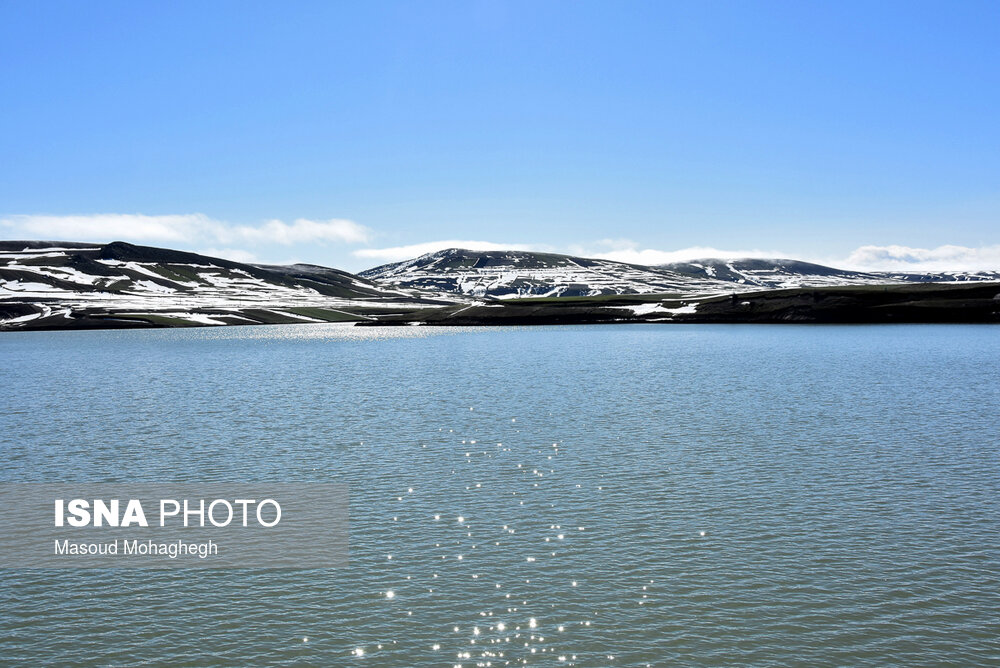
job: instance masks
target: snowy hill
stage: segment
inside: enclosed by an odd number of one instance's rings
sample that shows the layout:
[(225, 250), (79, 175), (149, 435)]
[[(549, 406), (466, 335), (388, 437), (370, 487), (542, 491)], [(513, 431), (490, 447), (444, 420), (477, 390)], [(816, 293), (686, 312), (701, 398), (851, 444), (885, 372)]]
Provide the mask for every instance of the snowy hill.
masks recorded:
[(0, 241), (0, 327), (6, 329), (46, 327), (219, 324), (253, 324), (265, 322), (314, 322), (361, 319), (367, 311), (395, 310), (455, 302), (451, 300), (429, 300), (417, 291), (384, 287), (339, 270), (309, 265), (278, 267), (246, 264), (184, 252), (116, 242), (104, 245), (63, 242)]
[(769, 288), (812, 287), (854, 285), (937, 282), (1000, 281), (1000, 272), (947, 272), (925, 273), (861, 272), (837, 269), (826, 266), (796, 260), (782, 259), (705, 259), (688, 262), (659, 265), (663, 269), (699, 279), (710, 278), (726, 281), (750, 288), (756, 287)]
[(697, 278), (667, 269), (555, 254), (520, 251), (472, 251), (461, 249), (449, 249), (424, 255), (408, 261), (384, 265), (363, 271), (359, 275), (385, 285), (428, 291), (443, 295), (456, 293), (476, 297), (510, 298), (539, 296), (555, 297), (682, 292), (705, 292), (732, 291), (732, 286), (724, 281), (708, 277)]
[(740, 259), (736, 260), (710, 259), (656, 266), (645, 266), (563, 255), (522, 251), (476, 251), (450, 249), (424, 255), (407, 261), (379, 266), (359, 274), (383, 285), (431, 291), (440, 295), (453, 294), (504, 299), (524, 297), (589, 296), (621, 294), (678, 293), (696, 295), (777, 288), (887, 284), (921, 282), (1000, 281), (1000, 272), (947, 272), (932, 274), (898, 273), (869, 273), (843, 270), (795, 260)]
[(285, 266), (252, 265), (180, 251), (115, 242), (101, 245), (68, 242), (2, 241), (0, 245), (0, 330), (24, 329), (174, 326), (355, 321), (370, 321), (389, 316), (406, 322), (417, 311), (447, 306), (496, 308), (499, 304), (483, 304), (498, 299), (551, 297), (604, 298), (622, 295), (658, 295), (664, 299), (699, 299), (786, 288), (831, 288), (871, 285), (1000, 281), (1000, 272), (874, 273), (847, 271), (794, 260), (710, 259), (659, 266), (645, 266), (556, 254), (519, 251), (475, 251), (451, 249), (368, 270), (359, 275), (321, 266), (300, 264)]

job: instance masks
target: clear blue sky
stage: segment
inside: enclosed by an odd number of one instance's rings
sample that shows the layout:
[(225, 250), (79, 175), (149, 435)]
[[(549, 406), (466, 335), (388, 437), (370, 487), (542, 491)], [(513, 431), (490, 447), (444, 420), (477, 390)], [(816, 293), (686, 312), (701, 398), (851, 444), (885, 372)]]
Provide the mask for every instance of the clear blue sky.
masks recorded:
[[(392, 255), (357, 251), (449, 240), (469, 240), (596, 253), (625, 248), (669, 251), (697, 246), (726, 250), (757, 249), (810, 258), (845, 258), (858, 247), (900, 245), (924, 250), (951, 243), (988, 258), (1000, 236), (1000, 2), (966, 2), (425, 2), (0, 2), (0, 236), (119, 235), (129, 216), (182, 217), (176, 240), (136, 225), (133, 241), (200, 249), (238, 249), (270, 261), (297, 259), (360, 270)], [(297, 220), (334, 221), (333, 232), (312, 235)], [(121, 213), (107, 228), (87, 217)], [(206, 219), (215, 232), (194, 229)]]

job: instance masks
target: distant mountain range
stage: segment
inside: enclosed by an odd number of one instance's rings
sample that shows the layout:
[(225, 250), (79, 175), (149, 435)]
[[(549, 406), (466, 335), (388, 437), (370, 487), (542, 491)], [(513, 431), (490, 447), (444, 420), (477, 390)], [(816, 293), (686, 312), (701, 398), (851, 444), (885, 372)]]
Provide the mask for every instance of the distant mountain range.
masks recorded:
[(475, 297), (511, 298), (534, 296), (546, 297), (689, 292), (702, 292), (729, 288), (724, 282), (711, 278), (698, 278), (659, 268), (563, 255), (522, 251), (472, 251), (460, 249), (447, 249), (402, 262), (384, 265), (361, 272), (360, 276), (386, 285), (452, 295), (457, 294)]
[(490, 297), (504, 299), (523, 297), (576, 297), (619, 294), (677, 293), (695, 295), (762, 289), (930, 282), (1000, 281), (1000, 272), (890, 273), (868, 273), (842, 270), (795, 260), (742, 259), (734, 260), (709, 259), (656, 266), (646, 266), (563, 255), (522, 251), (476, 251), (448, 249), (402, 262), (384, 265), (361, 272), (360, 276), (387, 285), (447, 295), (459, 294), (480, 298)]
[[(1000, 280), (1000, 272), (890, 273), (853, 272), (792, 260), (706, 260), (651, 266), (528, 251), (475, 251), (451, 249), (369, 269), (358, 275), (321, 266), (300, 264), (285, 266), (248, 264), (186, 252), (115, 242), (107, 244), (30, 241), (0, 241), (0, 329), (105, 328), (364, 321), (450, 323), (448, 314), (463, 312), (466, 321), (485, 306), (491, 319), (506, 323), (505, 317), (528, 312), (521, 308), (499, 312), (495, 308), (518, 298), (596, 298), (620, 295), (640, 295), (621, 308), (608, 301), (574, 302), (576, 321), (618, 321), (624, 307), (631, 319), (690, 319), (695, 303), (715, 304), (716, 320), (728, 317), (726, 302), (714, 298), (778, 289), (819, 288), (924, 283), (975, 283)], [(533, 316), (551, 308), (532, 303)], [(796, 302), (796, 317), (810, 310)], [(992, 314), (992, 301), (981, 307)]]

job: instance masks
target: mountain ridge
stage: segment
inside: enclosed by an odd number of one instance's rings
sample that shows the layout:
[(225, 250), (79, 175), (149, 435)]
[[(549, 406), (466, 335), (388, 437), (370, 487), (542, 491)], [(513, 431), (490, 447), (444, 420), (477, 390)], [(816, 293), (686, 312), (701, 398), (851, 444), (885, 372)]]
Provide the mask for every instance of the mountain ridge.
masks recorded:
[(897, 283), (984, 281), (1000, 280), (1000, 272), (936, 272), (931, 274), (898, 272), (865, 272), (839, 269), (798, 260), (753, 258), (735, 259), (710, 258), (658, 265), (640, 265), (609, 260), (527, 251), (479, 251), (453, 248), (434, 252), (404, 261), (382, 265), (360, 272), (360, 276), (385, 284), (443, 294), (450, 293), (482, 298), (566, 297), (681, 292), (691, 294), (727, 293), (761, 289), (858, 285), (887, 285)]
[(433, 299), (419, 291), (385, 287), (341, 270), (309, 265), (272, 266), (250, 264), (183, 251), (125, 243), (85, 244), (74, 242), (0, 241), (0, 329), (176, 326), (354, 321), (373, 317), (372, 313), (387, 311), (400, 312), (418, 308), (455, 303), (457, 299)]
[[(51, 241), (0, 241), (0, 329), (65, 329), (344, 322), (371, 324), (534, 324), (544, 322), (623, 322), (762, 321), (820, 321), (831, 318), (877, 321), (883, 312), (902, 318), (991, 321), (998, 302), (987, 281), (1000, 281), (1000, 272), (946, 272), (926, 273), (857, 272), (789, 259), (709, 259), (649, 266), (550, 253), (448, 249), (354, 273), (314, 264), (273, 265), (244, 263), (195, 253), (116, 241), (105, 244)], [(919, 286), (983, 284), (985, 292), (926, 291)], [(838, 315), (832, 317), (831, 304), (841, 304)]]
[(359, 272), (359, 276), (387, 284), (440, 293), (455, 293), (478, 298), (559, 297), (594, 296), (601, 294), (635, 294), (700, 290), (724, 289), (724, 284), (713, 279), (697, 280), (669, 270), (608, 260), (530, 251), (476, 251), (454, 248), (426, 254), (409, 260), (383, 265)]

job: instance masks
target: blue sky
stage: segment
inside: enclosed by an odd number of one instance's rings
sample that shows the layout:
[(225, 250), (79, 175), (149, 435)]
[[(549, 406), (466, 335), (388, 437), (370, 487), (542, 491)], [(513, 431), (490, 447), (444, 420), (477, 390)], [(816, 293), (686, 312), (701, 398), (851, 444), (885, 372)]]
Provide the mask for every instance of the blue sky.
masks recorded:
[(1000, 4), (993, 2), (508, 2), (473, 0), (464, 2), (164, 3), (0, 2), (0, 236), (6, 238), (119, 239), (277, 262), (300, 260), (355, 270), (460, 241), (465, 245), (535, 248), (649, 262), (706, 254), (784, 255), (864, 267), (1000, 267)]

